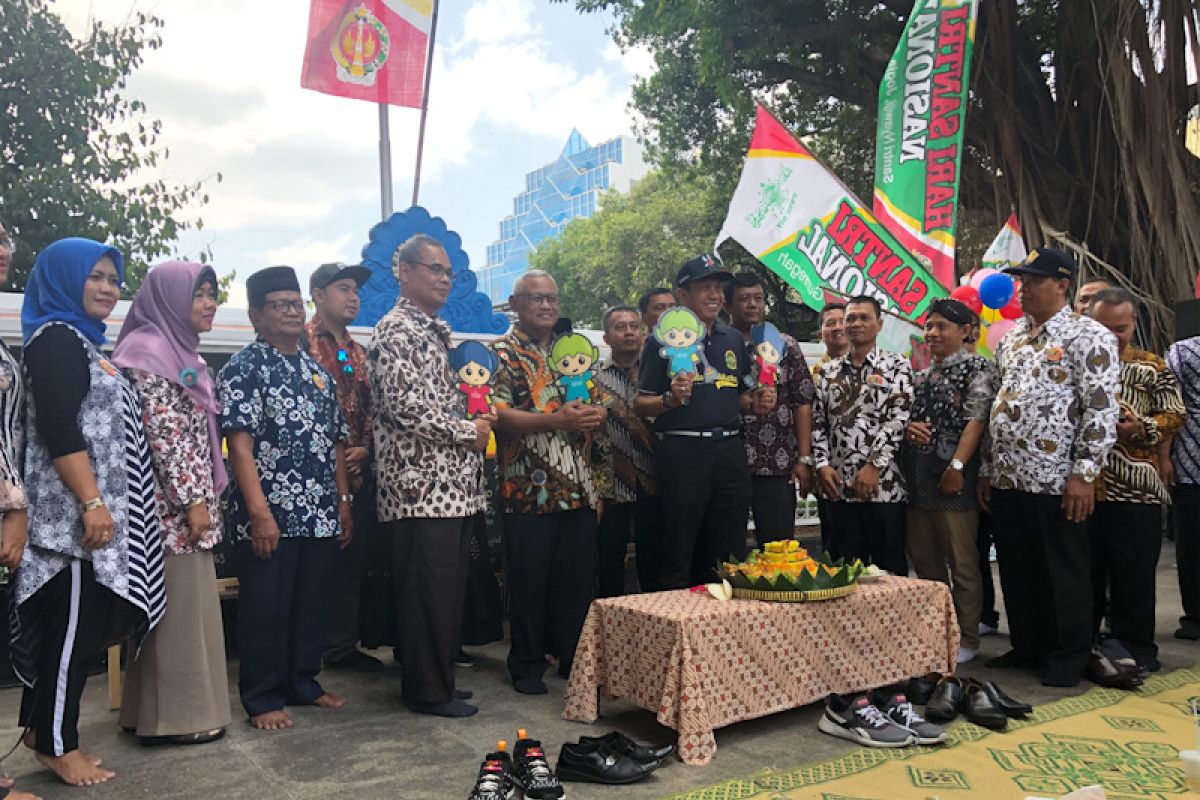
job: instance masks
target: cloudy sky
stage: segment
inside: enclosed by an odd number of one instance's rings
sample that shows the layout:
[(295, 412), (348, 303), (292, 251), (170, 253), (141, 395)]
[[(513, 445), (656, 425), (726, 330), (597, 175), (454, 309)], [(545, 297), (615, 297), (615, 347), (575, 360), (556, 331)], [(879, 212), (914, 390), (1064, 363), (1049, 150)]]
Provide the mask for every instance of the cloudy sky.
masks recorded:
[[(160, 175), (175, 182), (204, 180), (211, 201), (198, 211), (205, 229), (184, 235), (178, 251), (192, 255), (211, 247), (218, 272), (237, 270), (239, 280), (230, 302), (245, 305), (239, 281), (259, 267), (283, 262), (296, 267), (304, 283), (313, 267), (328, 260), (356, 261), (379, 212), (377, 109), (373, 104), (328, 96), (299, 88), (308, 17), (308, 0), (60, 0), (52, 6), (78, 34), (91, 18), (117, 23), (140, 11), (163, 19), (162, 48), (150, 52), (130, 83), (130, 94), (147, 103), (149, 115), (164, 122), (160, 144), (170, 149)], [(651, 69), (651, 60), (642, 52), (622, 53), (605, 33), (607, 18), (575, 13), (573, 4), (534, 0), (441, 0), (420, 202), (462, 235), (473, 267), (483, 267), (486, 250), (523, 183), (523, 174), (556, 157), (574, 126), (592, 143), (630, 131), (629, 92), (635, 77)], [(390, 110), (395, 206), (400, 211), (410, 204), (419, 111), (394, 107)]]

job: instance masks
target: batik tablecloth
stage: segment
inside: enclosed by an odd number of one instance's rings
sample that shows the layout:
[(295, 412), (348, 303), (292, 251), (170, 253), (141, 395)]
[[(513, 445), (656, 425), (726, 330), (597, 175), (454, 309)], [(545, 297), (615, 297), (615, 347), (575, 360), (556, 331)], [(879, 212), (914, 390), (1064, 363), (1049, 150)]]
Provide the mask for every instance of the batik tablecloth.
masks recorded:
[(775, 603), (736, 599), (723, 603), (706, 594), (681, 590), (603, 599), (593, 602), (579, 640), (566, 695), (564, 719), (591, 723), (597, 719), (600, 686), (610, 697), (625, 698), (657, 715), (658, 722), (677, 731), (680, 758), (688, 764), (707, 764), (716, 752), (715, 728), (809, 704), (832, 692), (849, 693), (896, 682), (931, 671), (953, 672), (960, 637), (950, 591), (941, 583), (888, 576), (865, 584), (848, 597), (813, 603)]

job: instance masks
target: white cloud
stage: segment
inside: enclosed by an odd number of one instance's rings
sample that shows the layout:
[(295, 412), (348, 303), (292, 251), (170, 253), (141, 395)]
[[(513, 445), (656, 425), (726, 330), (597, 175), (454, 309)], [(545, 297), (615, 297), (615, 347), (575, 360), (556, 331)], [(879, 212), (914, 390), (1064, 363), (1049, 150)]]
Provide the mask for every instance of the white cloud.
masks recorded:
[(532, 10), (532, 4), (526, 0), (481, 0), (468, 9), (464, 17), (464, 39), (458, 46), (473, 42), (492, 43), (540, 33), (540, 29), (531, 29), (529, 20)]

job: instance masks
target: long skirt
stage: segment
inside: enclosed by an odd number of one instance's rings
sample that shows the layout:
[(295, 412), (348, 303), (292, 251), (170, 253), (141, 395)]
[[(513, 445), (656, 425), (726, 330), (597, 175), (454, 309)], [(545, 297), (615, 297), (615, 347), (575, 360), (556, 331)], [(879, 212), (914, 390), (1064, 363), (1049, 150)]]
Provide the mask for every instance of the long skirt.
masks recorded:
[(165, 560), (166, 612), (163, 619), (147, 638), (137, 659), (128, 665), (119, 720), (122, 728), (135, 729), (138, 736), (168, 736), (203, 732), (230, 725), (231, 713), (221, 613), (211, 550), (183, 555), (168, 555)]

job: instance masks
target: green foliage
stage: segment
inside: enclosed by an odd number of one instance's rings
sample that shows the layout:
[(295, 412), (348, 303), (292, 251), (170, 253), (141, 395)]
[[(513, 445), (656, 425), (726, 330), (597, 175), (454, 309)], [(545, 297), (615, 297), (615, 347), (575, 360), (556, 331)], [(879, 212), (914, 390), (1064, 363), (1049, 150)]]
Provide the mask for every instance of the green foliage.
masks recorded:
[[(590, 218), (575, 220), (566, 226), (560, 238), (542, 243), (530, 258), (530, 267), (550, 273), (558, 282), (562, 314), (580, 326), (599, 329), (605, 309), (617, 304), (635, 304), (643, 292), (654, 286), (671, 287), (681, 263), (709, 251), (723, 222), (732, 186), (704, 173), (700, 167), (682, 167), (650, 173), (626, 195), (610, 192), (604, 196), (602, 207)], [(768, 316), (778, 327), (800, 338), (808, 338), (815, 327), (815, 312), (788, 302), (787, 285), (734, 242), (722, 246), (723, 261), (731, 271), (756, 270), (764, 279), (769, 296)]]
[(129, 24), (111, 27), (92, 21), (86, 38), (75, 40), (45, 0), (6, 0), (0, 4), (0, 192), (0, 213), (18, 245), (9, 279), (14, 288), (22, 287), (38, 250), (64, 236), (82, 236), (112, 244), (126, 256), (128, 293), (137, 290), (149, 263), (167, 254), (181, 231), (202, 227), (202, 220), (180, 218), (186, 208), (208, 202), (201, 183), (178, 186), (162, 180), (145, 180), (144, 175), (169, 155), (158, 143), (162, 123), (147, 118), (143, 102), (125, 96), (128, 77), (142, 62), (146, 51), (159, 48), (161, 20), (136, 13)]

